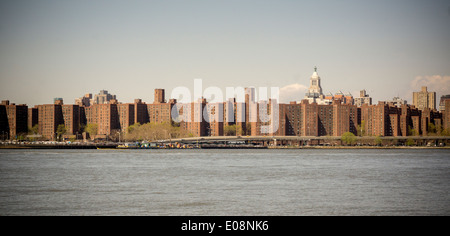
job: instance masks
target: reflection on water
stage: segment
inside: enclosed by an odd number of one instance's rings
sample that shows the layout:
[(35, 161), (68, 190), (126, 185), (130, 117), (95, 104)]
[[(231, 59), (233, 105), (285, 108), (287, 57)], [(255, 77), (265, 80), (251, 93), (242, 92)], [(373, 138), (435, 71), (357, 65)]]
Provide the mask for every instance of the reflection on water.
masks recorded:
[(450, 151), (446, 150), (406, 150), (0, 150), (0, 215), (446, 215), (450, 214)]

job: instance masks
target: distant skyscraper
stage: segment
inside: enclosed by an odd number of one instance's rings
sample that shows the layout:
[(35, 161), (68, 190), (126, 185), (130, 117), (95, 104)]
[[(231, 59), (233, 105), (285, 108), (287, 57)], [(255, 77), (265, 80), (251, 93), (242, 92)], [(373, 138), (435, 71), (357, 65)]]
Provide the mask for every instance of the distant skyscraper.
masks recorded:
[(426, 86), (422, 86), (422, 90), (419, 92), (413, 92), (413, 105), (417, 107), (420, 110), (424, 110), (425, 108), (436, 109), (436, 92), (428, 92)]
[(155, 89), (154, 103), (156, 104), (161, 103), (165, 103), (165, 90), (163, 89)]
[(92, 98), (92, 94), (85, 94), (83, 97), (75, 99), (75, 104), (81, 107), (81, 106), (88, 107), (92, 104), (90, 102)]
[(359, 107), (360, 107), (364, 104), (372, 105), (372, 98), (367, 94), (366, 90), (361, 90), (360, 93), (360, 97), (354, 98), (354, 104)]
[(116, 100), (116, 95), (113, 95), (109, 94), (107, 90), (101, 90), (100, 93), (95, 95), (93, 101), (91, 101), (91, 104), (108, 104), (110, 100)]
[(61, 105), (63, 105), (63, 98), (54, 98), (54, 104)]
[(441, 112), (445, 111), (445, 100), (450, 100), (450, 93), (449, 95), (445, 95), (441, 96), (439, 106), (439, 111), (441, 111)]
[(318, 74), (317, 71), (317, 67), (315, 67), (314, 70), (315, 70), (313, 74), (310, 79), (310, 86), (307, 93), (306, 92), (305, 99), (311, 100), (310, 101), (310, 103), (315, 101), (315, 99), (321, 97), (319, 96), (323, 95), (321, 85), (321, 79)]
[(307, 93), (305, 95), (304, 99), (308, 100), (310, 104), (316, 102), (317, 104), (328, 105), (326, 104), (331, 104), (332, 100), (325, 99), (325, 97), (323, 94), (321, 84), (321, 79), (318, 74), (317, 71), (317, 67), (314, 68), (314, 72), (312, 75), (310, 79), (310, 86)]
[(390, 106), (394, 106), (400, 108), (403, 106), (401, 105), (406, 105), (407, 103), (407, 101), (403, 99), (402, 99), (399, 97), (395, 97), (391, 100), (386, 101), (386, 103), (392, 105)]

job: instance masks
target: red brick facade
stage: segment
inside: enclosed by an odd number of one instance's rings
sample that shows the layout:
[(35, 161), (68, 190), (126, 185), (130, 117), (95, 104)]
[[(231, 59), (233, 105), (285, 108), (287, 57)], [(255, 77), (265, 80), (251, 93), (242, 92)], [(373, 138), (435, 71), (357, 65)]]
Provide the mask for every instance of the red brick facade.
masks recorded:
[(3, 139), (9, 138), (10, 139), (14, 139), (20, 135), (28, 134), (28, 106), (21, 104), (19, 105), (11, 104), (6, 100), (0, 104), (0, 132)]
[[(252, 93), (249, 89), (244, 103), (239, 103), (234, 99), (224, 103), (207, 103), (205, 99), (189, 104), (177, 104), (184, 106), (177, 111), (182, 116), (190, 117), (190, 121), (182, 121), (179, 126), (194, 136), (223, 136), (225, 125), (237, 125), (237, 135), (267, 136), (271, 135), (282, 136), (341, 136), (347, 132), (368, 136), (403, 136), (426, 135), (438, 133), (445, 129), (450, 132), (450, 100), (445, 100), (445, 111), (441, 113), (427, 108), (420, 110), (410, 105), (393, 106), (388, 103), (380, 102), (376, 105), (363, 104), (360, 108), (349, 104), (343, 104), (341, 100), (334, 100), (333, 105), (320, 105), (304, 100), (300, 103), (278, 104), (274, 101), (259, 103), (253, 102)], [(151, 104), (143, 103), (139, 98), (132, 103), (121, 104), (113, 99), (107, 104), (94, 104), (90, 106), (64, 105), (61, 100), (58, 104), (39, 105), (30, 109), (25, 105), (9, 105), (9, 101), (4, 101), (0, 106), (0, 130), (4, 139), (6, 135), (13, 138), (19, 134), (27, 134), (28, 126), (39, 125), (39, 133), (48, 139), (55, 139), (58, 125), (64, 124), (69, 135), (81, 133), (83, 126), (90, 124), (98, 124), (98, 134), (105, 135), (114, 135), (120, 132), (127, 132), (129, 127), (136, 123), (144, 124), (150, 122), (158, 123), (167, 122), (172, 122), (172, 112), (177, 101), (171, 100), (166, 104), (163, 90), (157, 89), (155, 93), (155, 102)], [(205, 119), (212, 121), (208, 123)]]

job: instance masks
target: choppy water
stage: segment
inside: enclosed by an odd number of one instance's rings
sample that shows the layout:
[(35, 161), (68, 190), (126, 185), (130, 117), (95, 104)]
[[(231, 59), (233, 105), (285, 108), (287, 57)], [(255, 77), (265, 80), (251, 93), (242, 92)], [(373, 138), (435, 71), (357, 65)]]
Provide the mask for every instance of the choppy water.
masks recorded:
[(446, 150), (0, 150), (0, 215), (450, 215), (450, 151)]

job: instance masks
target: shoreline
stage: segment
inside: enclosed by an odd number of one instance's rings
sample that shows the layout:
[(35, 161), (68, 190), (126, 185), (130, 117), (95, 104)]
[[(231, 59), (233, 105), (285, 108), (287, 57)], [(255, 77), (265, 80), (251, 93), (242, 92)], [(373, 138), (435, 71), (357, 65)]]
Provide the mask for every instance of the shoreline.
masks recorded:
[(305, 146), (303, 147), (271, 147), (268, 149), (450, 149), (450, 147), (449, 146), (443, 147), (435, 147), (415, 146)]
[[(201, 149), (278, 149), (276, 150), (283, 149), (445, 149), (449, 149), (450, 151), (450, 146), (438, 147), (416, 146), (280, 146), (272, 147), (274, 146), (263, 147), (259, 146), (251, 147), (247, 146), (243, 147), (233, 146), (235, 147), (228, 147), (210, 147), (198, 148)], [(153, 150), (166, 149), (164, 148), (119, 148), (115, 145), (0, 145), (0, 149), (92, 149), (125, 150), (135, 150), (146, 149)], [(165, 148), (168, 149), (176, 149), (183, 150), (183, 148)], [(193, 148), (187, 148), (184, 150), (189, 150)]]

